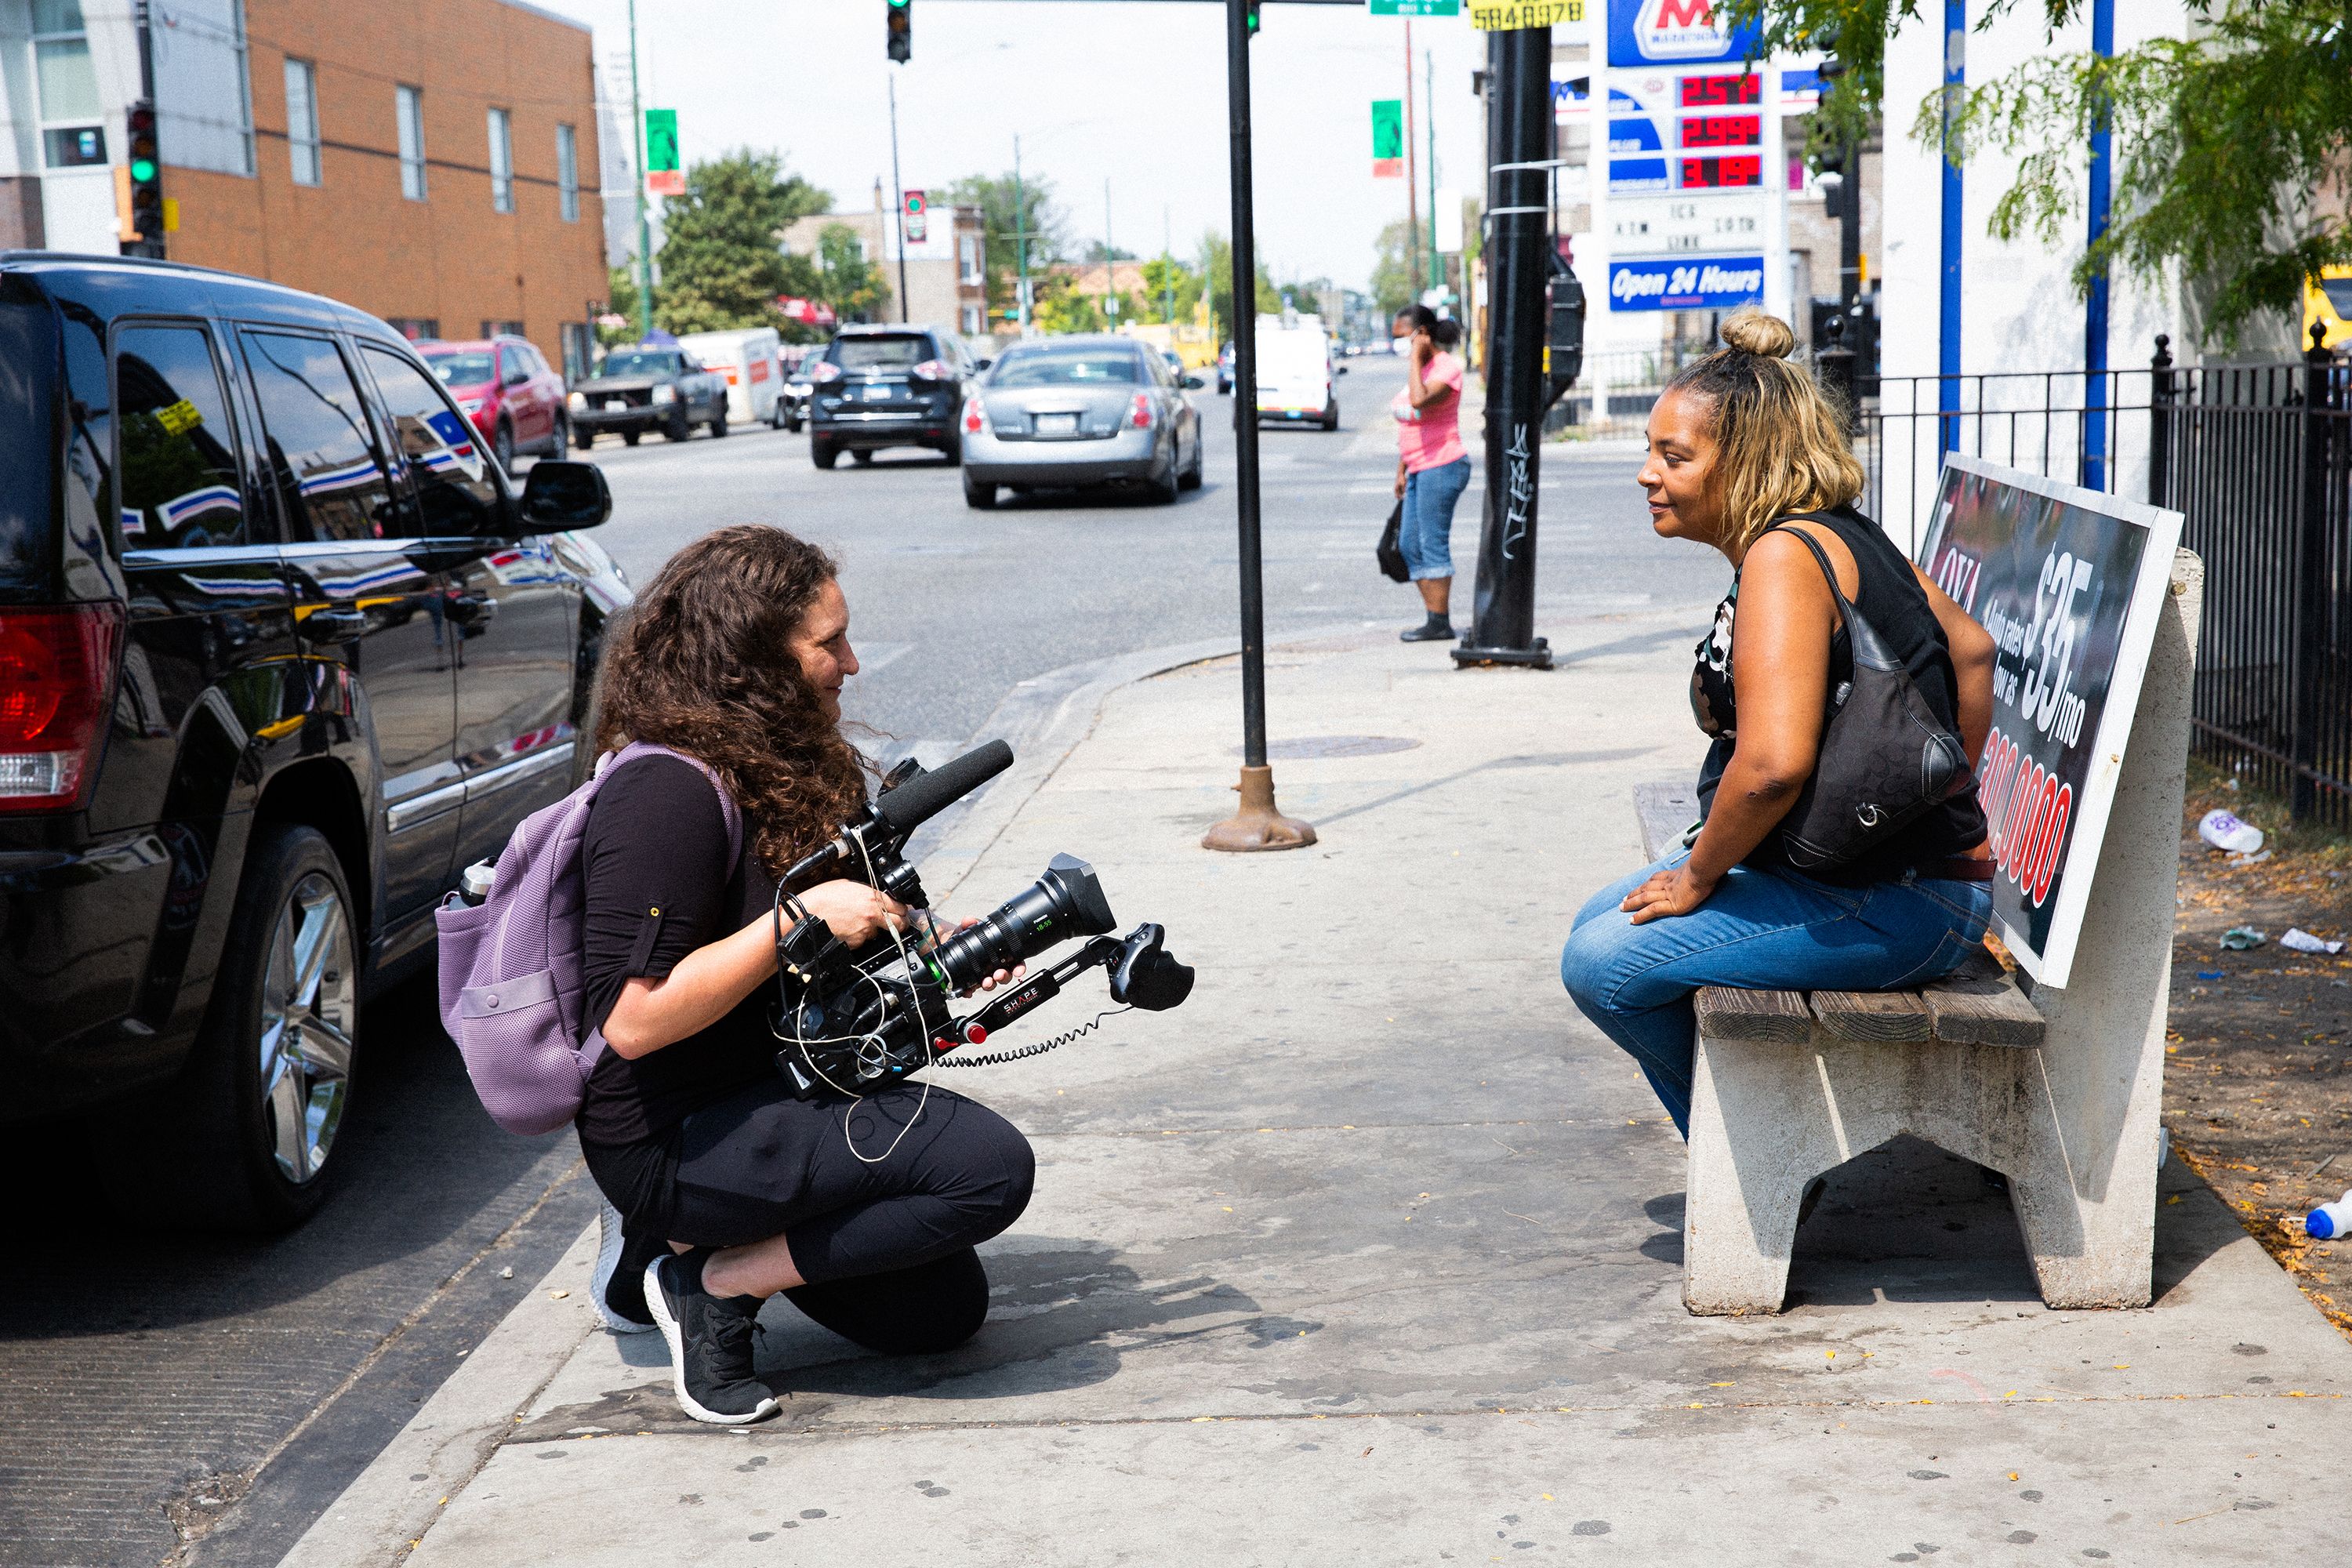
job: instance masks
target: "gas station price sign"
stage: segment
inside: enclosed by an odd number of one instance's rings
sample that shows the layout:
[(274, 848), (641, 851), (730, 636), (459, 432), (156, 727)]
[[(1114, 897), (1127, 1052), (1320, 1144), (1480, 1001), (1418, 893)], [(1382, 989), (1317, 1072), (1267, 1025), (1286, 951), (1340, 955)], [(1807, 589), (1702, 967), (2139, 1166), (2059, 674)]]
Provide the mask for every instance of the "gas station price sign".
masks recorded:
[(1679, 107), (1685, 109), (1748, 107), (1761, 106), (1761, 79), (1757, 73), (1741, 74), (1692, 74), (1679, 78)]
[(1696, 114), (1684, 117), (1679, 123), (1679, 143), (1685, 150), (1702, 151), (1760, 146), (1762, 121), (1760, 114)]
[(1688, 157), (1680, 160), (1679, 188), (1686, 190), (1702, 189), (1756, 187), (1762, 185), (1762, 161), (1759, 155), (1748, 154), (1705, 158)]

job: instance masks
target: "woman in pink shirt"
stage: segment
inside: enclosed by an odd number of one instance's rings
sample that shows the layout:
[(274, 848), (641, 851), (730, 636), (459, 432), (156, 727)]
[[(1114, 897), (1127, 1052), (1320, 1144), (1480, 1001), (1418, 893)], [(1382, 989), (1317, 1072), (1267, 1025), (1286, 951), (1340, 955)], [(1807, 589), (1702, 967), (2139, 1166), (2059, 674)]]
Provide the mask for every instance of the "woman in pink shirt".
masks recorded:
[(1451, 640), (1456, 636), (1450, 621), (1450, 592), (1453, 572), (1449, 541), (1454, 509), (1469, 480), (1471, 465), (1458, 432), (1464, 364), (1450, 350), (1461, 341), (1459, 324), (1439, 317), (1426, 306), (1413, 305), (1398, 315), (1395, 335), (1409, 338), (1407, 384), (1391, 405), (1399, 423), (1400, 454), (1395, 492), (1403, 505), (1398, 542), (1425, 607), (1424, 622), (1400, 634), (1405, 641)]

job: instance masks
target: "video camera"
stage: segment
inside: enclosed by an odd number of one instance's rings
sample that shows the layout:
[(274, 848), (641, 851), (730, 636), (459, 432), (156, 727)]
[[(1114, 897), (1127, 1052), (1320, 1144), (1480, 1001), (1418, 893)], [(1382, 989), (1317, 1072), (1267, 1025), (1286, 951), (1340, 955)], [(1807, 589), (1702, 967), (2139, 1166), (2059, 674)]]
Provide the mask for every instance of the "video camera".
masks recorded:
[[(917, 940), (881, 939), (853, 952), (814, 917), (782, 925), (791, 897), (779, 889), (776, 927), (780, 998), (771, 1028), (782, 1045), (776, 1065), (801, 1099), (824, 1092), (870, 1095), (988, 1037), (1054, 996), (1088, 967), (1107, 970), (1111, 998), (1123, 1005), (1155, 1011), (1173, 1008), (1189, 996), (1195, 973), (1166, 952), (1164, 928), (1146, 922), (1120, 940), (1111, 937), (1117, 922), (1092, 868), (1072, 856), (1056, 854), (1034, 884), (968, 927), (951, 931), (934, 926)], [(860, 881), (916, 910), (929, 904), (916, 870), (903, 857), (906, 841), (919, 826), (1011, 764), (1011, 749), (997, 740), (927, 773), (910, 760), (891, 772), (877, 799), (824, 846), (790, 868), (780, 886), (789, 887), (826, 870)], [(1017, 984), (967, 1018), (951, 1015), (955, 996), (1061, 942), (1087, 938), (1080, 950)], [(1090, 1030), (1100, 1017), (1052, 1041), (978, 1059), (954, 1058), (943, 1065), (978, 1067), (1039, 1054)]]

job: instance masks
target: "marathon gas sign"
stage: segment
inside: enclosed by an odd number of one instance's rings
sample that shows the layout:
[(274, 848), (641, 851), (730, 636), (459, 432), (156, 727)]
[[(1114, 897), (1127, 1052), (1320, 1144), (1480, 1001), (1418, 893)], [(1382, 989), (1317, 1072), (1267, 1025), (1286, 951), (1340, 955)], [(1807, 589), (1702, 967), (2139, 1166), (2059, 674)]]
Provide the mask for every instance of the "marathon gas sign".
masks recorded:
[(1612, 261), (1610, 268), (1610, 309), (1618, 311), (1729, 309), (1762, 300), (1765, 271), (1761, 256)]
[(1759, 37), (1752, 26), (1732, 31), (1722, 15), (1719, 0), (1610, 0), (1610, 35), (1609, 63), (1613, 67), (1647, 67), (1759, 58)]

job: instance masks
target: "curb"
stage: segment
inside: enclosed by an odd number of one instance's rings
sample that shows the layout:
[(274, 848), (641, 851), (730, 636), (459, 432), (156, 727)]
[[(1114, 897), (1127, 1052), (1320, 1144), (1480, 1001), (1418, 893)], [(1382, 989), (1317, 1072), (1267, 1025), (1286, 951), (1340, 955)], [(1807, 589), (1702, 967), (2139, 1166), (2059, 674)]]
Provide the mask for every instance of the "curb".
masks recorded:
[[(281, 1568), (371, 1568), (404, 1558), (432, 1527), (442, 1507), (471, 1483), (513, 1426), (592, 1333), (601, 1332), (588, 1296), (597, 1237), (593, 1221), (561, 1258), (280, 1559)], [(984, 852), (1091, 730), (1106, 699), (1125, 685), (1240, 651), (1238, 636), (1168, 646), (1064, 667), (1015, 684), (976, 734), (1006, 738), (1017, 759), (1003, 775), (926, 824), (908, 843), (908, 860), (943, 862), (933, 897), (952, 893)], [(1291, 630), (1267, 639), (1268, 647), (1361, 631), (1353, 624)]]

